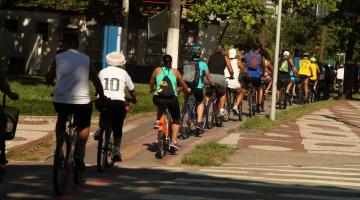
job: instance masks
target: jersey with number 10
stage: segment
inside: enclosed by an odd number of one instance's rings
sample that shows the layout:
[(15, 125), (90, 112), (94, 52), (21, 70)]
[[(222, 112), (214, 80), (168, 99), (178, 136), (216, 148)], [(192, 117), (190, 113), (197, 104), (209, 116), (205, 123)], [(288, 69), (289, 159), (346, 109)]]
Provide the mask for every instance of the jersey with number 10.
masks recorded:
[(111, 98), (111, 100), (120, 100), (125, 101), (125, 89), (126, 87), (129, 91), (134, 90), (134, 85), (129, 75), (125, 70), (118, 67), (108, 66), (110, 67), (105, 68), (100, 71), (98, 76), (102, 84), (104, 91), (105, 96), (109, 98)]

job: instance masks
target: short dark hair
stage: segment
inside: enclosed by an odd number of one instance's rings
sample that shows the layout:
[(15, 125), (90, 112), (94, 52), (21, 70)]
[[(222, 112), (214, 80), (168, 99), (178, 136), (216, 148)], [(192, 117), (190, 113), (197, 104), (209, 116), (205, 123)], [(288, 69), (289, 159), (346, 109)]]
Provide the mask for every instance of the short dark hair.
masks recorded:
[(78, 34), (76, 33), (64, 33), (63, 36), (62, 43), (69, 45), (76, 48), (79, 46), (79, 41)]

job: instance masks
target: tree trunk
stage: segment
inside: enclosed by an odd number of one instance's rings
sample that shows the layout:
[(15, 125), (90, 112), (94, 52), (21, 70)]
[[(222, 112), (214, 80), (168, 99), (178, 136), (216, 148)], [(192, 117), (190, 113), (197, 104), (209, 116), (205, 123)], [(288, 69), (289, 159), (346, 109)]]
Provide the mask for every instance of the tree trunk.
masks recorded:
[(170, 11), (170, 23), (168, 31), (166, 53), (172, 56), (172, 67), (174, 68), (178, 68), (178, 60), (179, 48), (180, 28), (180, 1), (178, 0), (171, 0)]

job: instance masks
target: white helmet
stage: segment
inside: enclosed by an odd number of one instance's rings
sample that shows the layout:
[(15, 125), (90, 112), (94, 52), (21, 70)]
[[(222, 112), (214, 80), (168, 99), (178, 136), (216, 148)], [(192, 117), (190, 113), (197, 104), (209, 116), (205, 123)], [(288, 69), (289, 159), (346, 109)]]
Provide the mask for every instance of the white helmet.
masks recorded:
[(310, 60), (312, 62), (316, 62), (317, 61), (315, 57), (311, 57)]
[(106, 61), (109, 65), (114, 66), (122, 66), (126, 64), (126, 60), (123, 54), (119, 52), (112, 52), (106, 55)]
[(229, 58), (231, 59), (235, 58), (237, 53), (235, 48), (231, 48), (229, 51)]
[(284, 51), (282, 56), (284, 57), (282, 58), (289, 58), (290, 56), (290, 52), (288, 51)]

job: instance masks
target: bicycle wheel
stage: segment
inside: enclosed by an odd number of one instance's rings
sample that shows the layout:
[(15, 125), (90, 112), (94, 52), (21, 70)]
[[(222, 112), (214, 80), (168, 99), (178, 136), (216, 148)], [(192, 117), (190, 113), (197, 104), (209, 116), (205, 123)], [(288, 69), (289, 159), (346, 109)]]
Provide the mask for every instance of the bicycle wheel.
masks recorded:
[(239, 112), (238, 113), (238, 120), (241, 121), (242, 121), (242, 117), (243, 113), (242, 108), (242, 103), (241, 101), (238, 107)]
[(106, 145), (107, 143), (106, 148), (107, 153), (106, 156), (106, 161), (105, 166), (108, 167), (112, 167), (114, 164), (115, 163), (113, 159), (114, 153), (114, 143), (113, 132), (109, 131), (109, 134), (106, 134)]
[(252, 116), (255, 116), (256, 110), (256, 105), (257, 107), (256, 102), (256, 93), (254, 90), (251, 94), (252, 100), (252, 107), (251, 105), (252, 109)]
[(56, 195), (63, 195), (66, 191), (71, 171), (73, 167), (73, 160), (71, 155), (70, 154), (70, 142), (68, 137), (66, 137), (64, 141), (59, 144), (56, 148), (54, 157), (53, 168), (53, 188)]
[(230, 119), (230, 115), (232, 106), (231, 101), (231, 95), (232, 97), (231, 93), (233, 92), (227, 91), (225, 104), (226, 114), (224, 116), (224, 122), (226, 122)]
[(180, 134), (179, 138), (182, 139), (186, 139), (190, 137), (190, 133), (191, 131), (189, 118), (190, 112), (189, 114), (189, 109), (185, 108), (182, 113), (180, 124)]
[(158, 134), (158, 150), (155, 155), (157, 159), (162, 159), (165, 155), (165, 137), (163, 132), (161, 131), (159, 131)]
[(252, 116), (253, 112), (253, 108), (252, 104), (253, 104), (252, 92), (250, 90), (248, 94), (247, 97), (248, 95), (248, 99), (249, 113), (249, 117), (252, 117), (253, 115)]
[(218, 105), (213, 104), (213, 110), (214, 110), (213, 114), (215, 118), (215, 125), (218, 127), (222, 127), (223, 123), (224, 117), (220, 115), (219, 110), (217, 106)]
[(98, 143), (97, 152), (97, 168), (99, 172), (103, 172), (105, 167), (107, 154), (106, 145), (106, 134), (104, 134), (105, 132), (102, 128), (99, 133)]
[(207, 114), (206, 121), (206, 125), (208, 129), (212, 129), (214, 127), (215, 121), (215, 114), (213, 108), (213, 103), (211, 99), (210, 99), (207, 105), (207, 109), (206, 116)]

